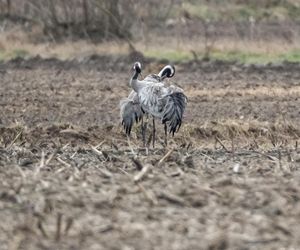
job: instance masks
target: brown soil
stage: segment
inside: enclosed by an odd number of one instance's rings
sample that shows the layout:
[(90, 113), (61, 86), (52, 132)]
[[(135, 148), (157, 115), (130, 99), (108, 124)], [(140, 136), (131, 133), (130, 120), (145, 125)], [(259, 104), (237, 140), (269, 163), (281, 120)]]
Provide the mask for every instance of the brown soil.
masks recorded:
[[(168, 148), (163, 146), (163, 129), (158, 121), (158, 146), (147, 153), (142, 147), (139, 126), (135, 127), (129, 143), (119, 122), (119, 100), (129, 94), (130, 60), (96, 58), (81, 61), (63, 62), (36, 58), (29, 61), (17, 60), (0, 65), (0, 221), (0, 249), (280, 249), (297, 249), (300, 244), (299, 234), (300, 204), (300, 152), (297, 142), (300, 136), (300, 65), (292, 64), (261, 66), (246, 66), (213, 62), (191, 63), (178, 66), (176, 75), (172, 81), (184, 89), (189, 99), (182, 128), (170, 141)], [(148, 62), (146, 72), (156, 72), (162, 66)]]

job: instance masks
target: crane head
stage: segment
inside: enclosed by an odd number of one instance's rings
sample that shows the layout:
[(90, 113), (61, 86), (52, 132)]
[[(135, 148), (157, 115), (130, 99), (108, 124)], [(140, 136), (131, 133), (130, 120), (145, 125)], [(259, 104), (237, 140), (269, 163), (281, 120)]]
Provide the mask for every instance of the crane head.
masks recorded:
[(141, 72), (141, 63), (139, 62), (135, 62), (133, 66), (133, 68), (136, 72), (140, 74)]
[(170, 78), (174, 76), (175, 74), (175, 67), (172, 65), (167, 65), (159, 72), (158, 76), (159, 74), (159, 78), (160, 76), (162, 80), (166, 78)]

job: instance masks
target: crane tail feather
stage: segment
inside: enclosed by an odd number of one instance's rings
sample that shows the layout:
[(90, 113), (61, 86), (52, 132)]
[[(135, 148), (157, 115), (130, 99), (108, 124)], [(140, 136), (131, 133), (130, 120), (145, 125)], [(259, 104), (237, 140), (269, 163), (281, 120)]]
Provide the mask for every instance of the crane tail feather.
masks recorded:
[(168, 96), (168, 99), (166, 103), (163, 115), (162, 122), (163, 124), (167, 124), (169, 128), (169, 133), (173, 135), (173, 137), (176, 132), (178, 132), (181, 126), (182, 122), (183, 115), (186, 105), (187, 101), (187, 97), (181, 92), (176, 92), (178, 93), (173, 93)]

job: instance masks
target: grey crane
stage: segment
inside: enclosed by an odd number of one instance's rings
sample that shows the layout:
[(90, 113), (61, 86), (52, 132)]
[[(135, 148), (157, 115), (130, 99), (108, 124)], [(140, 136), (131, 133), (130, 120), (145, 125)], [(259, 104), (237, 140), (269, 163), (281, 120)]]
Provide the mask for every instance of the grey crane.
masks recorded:
[[(121, 100), (120, 105), (120, 114), (123, 126), (127, 135), (130, 135), (132, 127), (134, 122), (138, 122), (142, 119), (142, 133), (144, 145), (145, 147), (145, 142), (146, 140), (145, 136), (147, 125), (148, 124), (143, 122), (143, 116), (145, 113), (140, 104), (139, 101), (138, 93), (133, 90), (132, 90), (128, 97)], [(151, 74), (146, 77), (143, 81), (150, 83), (156, 83), (161, 82), (166, 78), (170, 78), (174, 76), (175, 72), (175, 67), (172, 65), (166, 65), (159, 73), (158, 75), (154, 74)]]
[(137, 94), (137, 98), (138, 104), (141, 110), (153, 116), (153, 148), (155, 145), (155, 134), (156, 130), (155, 125), (154, 118), (159, 118), (164, 125), (165, 133), (165, 142), (167, 145), (167, 131), (169, 126), (169, 133), (173, 134), (178, 131), (181, 125), (185, 108), (186, 107), (187, 99), (182, 89), (172, 85), (168, 87), (164, 85), (164, 83), (160, 81), (154, 82), (142, 80), (143, 81), (138, 80), (138, 76), (141, 72), (141, 65), (138, 61), (133, 65), (134, 73), (130, 81), (130, 85)]

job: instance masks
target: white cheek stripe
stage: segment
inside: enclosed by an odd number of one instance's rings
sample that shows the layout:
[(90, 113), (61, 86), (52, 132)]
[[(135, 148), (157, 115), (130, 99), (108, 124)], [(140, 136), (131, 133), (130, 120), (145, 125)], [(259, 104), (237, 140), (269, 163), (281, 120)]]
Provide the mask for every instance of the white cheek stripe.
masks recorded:
[(170, 65), (171, 72), (171, 76), (173, 76), (175, 72), (174, 68), (171, 66)]

